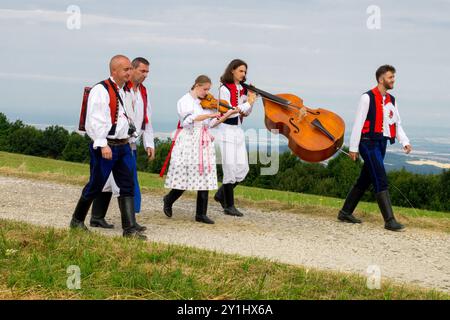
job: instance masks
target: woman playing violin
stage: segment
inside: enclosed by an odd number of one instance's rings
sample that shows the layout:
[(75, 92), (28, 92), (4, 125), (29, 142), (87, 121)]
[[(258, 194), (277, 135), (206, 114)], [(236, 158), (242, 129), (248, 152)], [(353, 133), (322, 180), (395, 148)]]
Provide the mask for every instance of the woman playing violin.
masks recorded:
[(211, 81), (209, 77), (202, 75), (196, 79), (190, 91), (183, 96), (177, 103), (177, 111), (179, 116), (180, 122), (171, 156), (170, 164), (165, 182), (165, 187), (172, 189), (164, 198), (164, 212), (168, 217), (172, 217), (172, 204), (182, 195), (185, 190), (197, 190), (197, 203), (195, 221), (213, 225), (214, 221), (207, 217), (208, 191), (210, 190), (217, 189), (217, 180), (214, 141), (213, 136), (209, 133), (209, 128), (216, 126), (238, 112), (238, 109), (232, 109), (222, 115), (221, 113), (210, 109), (206, 109), (201, 106), (201, 100), (207, 96), (211, 87)]

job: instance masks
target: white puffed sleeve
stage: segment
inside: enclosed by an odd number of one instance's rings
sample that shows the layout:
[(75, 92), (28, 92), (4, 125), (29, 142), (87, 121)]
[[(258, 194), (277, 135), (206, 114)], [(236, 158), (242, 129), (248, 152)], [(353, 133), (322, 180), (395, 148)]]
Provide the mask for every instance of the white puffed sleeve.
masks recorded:
[(401, 120), (399, 112), (397, 103), (395, 103), (395, 111), (397, 114), (398, 122), (397, 120), (396, 129), (396, 137), (403, 147), (404, 147), (411, 144), (401, 124)]
[(146, 148), (150, 148), (154, 149), (154, 132), (152, 124), (152, 107), (150, 103), (150, 101), (148, 101), (147, 106), (147, 112), (148, 122), (145, 126), (145, 129), (143, 133), (143, 139), (144, 147)]
[(112, 125), (111, 124), (111, 120), (109, 104), (110, 101), (108, 91), (100, 84), (98, 84), (92, 88), (89, 94), (87, 105), (86, 126), (86, 132), (90, 138), (94, 141), (93, 146), (95, 150), (98, 147), (105, 147), (107, 144), (107, 137)]
[(194, 107), (192, 101), (183, 97), (178, 101), (177, 106), (177, 110), (179, 117), (180, 122), (183, 128), (185, 128), (193, 125), (195, 117), (194, 112)]
[(352, 152), (358, 152), (359, 148), (360, 138), (361, 140), (361, 134), (369, 109), (370, 99), (368, 94), (363, 94), (360, 99), (357, 110), (353, 127), (350, 140), (350, 144), (349, 151)]

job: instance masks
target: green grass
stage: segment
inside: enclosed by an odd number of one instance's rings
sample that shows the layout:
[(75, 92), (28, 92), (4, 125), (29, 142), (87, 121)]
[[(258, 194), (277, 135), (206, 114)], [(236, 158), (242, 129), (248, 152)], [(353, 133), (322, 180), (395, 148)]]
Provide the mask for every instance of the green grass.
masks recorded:
[[(0, 219), (0, 299), (383, 299), (450, 299), (448, 294), (416, 287), (396, 284), (383, 279), (381, 289), (375, 290), (368, 289), (365, 278), (357, 275), (311, 270), (261, 259), (242, 257), (180, 246), (146, 242), (118, 237), (108, 237), (97, 234), (40, 227)], [(67, 268), (72, 265), (80, 266), (81, 274), (81, 290), (71, 290), (67, 288)]]
[[(236, 195), (239, 197), (253, 201), (274, 201), (287, 204), (288, 205), (321, 206), (338, 209), (342, 208), (344, 200), (337, 198), (315, 195), (298, 193), (286, 191), (272, 190), (250, 187), (242, 186), (237, 190)], [(422, 217), (441, 218), (448, 219), (450, 215), (449, 213), (443, 212), (401, 207), (394, 207), (396, 212), (406, 216), (417, 217)], [(368, 202), (360, 202), (357, 208), (361, 211), (370, 213), (379, 211), (378, 205), (376, 203)]]
[[(239, 205), (257, 207), (263, 210), (279, 210), (325, 217), (335, 219), (337, 211), (342, 207), (343, 199), (284, 191), (263, 189), (243, 186), (239, 186), (236, 190), (236, 197)], [(11, 153), (0, 152), (0, 174), (39, 179), (82, 185), (87, 182), (89, 173), (89, 166), (85, 164), (75, 163)], [(450, 213), (401, 207), (393, 207), (397, 217), (406, 223), (408, 227), (412, 227), (435, 230), (450, 233)], [(142, 191), (161, 195), (167, 191), (163, 187), (164, 179), (155, 174), (140, 172), (139, 178)], [(357, 213), (365, 222), (378, 224), (382, 223), (377, 203), (362, 202), (358, 205)]]

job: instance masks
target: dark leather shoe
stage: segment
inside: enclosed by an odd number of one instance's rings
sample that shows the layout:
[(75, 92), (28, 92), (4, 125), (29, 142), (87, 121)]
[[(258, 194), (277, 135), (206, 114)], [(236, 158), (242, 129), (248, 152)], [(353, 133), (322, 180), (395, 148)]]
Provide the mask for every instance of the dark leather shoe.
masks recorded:
[(73, 229), (80, 229), (85, 231), (89, 231), (89, 230), (85, 225), (83, 221), (80, 221), (75, 218), (72, 217), (72, 219), (70, 223), (70, 228)]
[(142, 233), (143, 232), (138, 231), (135, 229), (127, 231), (125, 231), (123, 232), (123, 236), (129, 238), (134, 238), (140, 240), (147, 240), (147, 236)]
[(93, 227), (103, 228), (108, 229), (113, 229), (114, 227), (114, 225), (112, 224), (108, 224), (105, 219), (97, 219), (91, 218), (90, 222), (90, 226)]
[(145, 226), (143, 226), (139, 224), (136, 222), (136, 229), (138, 232), (142, 232), (147, 230), (147, 227)]
[(341, 221), (351, 223), (362, 223), (362, 221), (361, 220), (356, 218), (353, 214), (348, 214), (344, 212), (341, 210), (340, 212), (339, 210), (338, 219)]
[(205, 215), (196, 215), (195, 218), (196, 221), (199, 222), (205, 223), (208, 224), (212, 224), (216, 223)]
[(244, 214), (237, 209), (237, 208), (233, 206), (234, 207), (226, 208), (224, 209), (224, 213), (227, 215), (233, 216), (242, 217)]

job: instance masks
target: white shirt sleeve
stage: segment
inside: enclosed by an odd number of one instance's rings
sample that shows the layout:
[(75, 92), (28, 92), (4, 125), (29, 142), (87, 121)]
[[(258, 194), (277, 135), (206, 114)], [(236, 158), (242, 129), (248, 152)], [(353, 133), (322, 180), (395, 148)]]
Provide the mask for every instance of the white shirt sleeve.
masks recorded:
[(152, 108), (149, 100), (147, 103), (147, 110), (148, 122), (145, 126), (145, 129), (143, 133), (143, 143), (145, 148), (150, 148), (154, 149), (155, 148), (154, 143), (154, 133), (152, 123)]
[(187, 101), (187, 99), (182, 98), (178, 101), (177, 106), (177, 110), (179, 117), (181, 125), (184, 128), (188, 127), (193, 125), (195, 117), (194, 112), (193, 105), (191, 101)]
[[(215, 118), (209, 118), (202, 120), (202, 124), (203, 124), (211, 128), (212, 126), (213, 128), (217, 121), (217, 119)], [(199, 113), (196, 117), (200, 115), (209, 114), (213, 114), (217, 112), (216, 110), (212, 109), (204, 109), (200, 107), (201, 109)]]
[(94, 141), (93, 145), (94, 149), (107, 146), (107, 137), (110, 130), (112, 121), (111, 120), (109, 104), (109, 95), (107, 90), (100, 84), (98, 84), (92, 88), (89, 94), (87, 105), (86, 128), (86, 132), (90, 138)]
[(247, 101), (247, 95), (243, 95), (242, 97), (245, 102), (241, 104), (238, 106), (241, 111), (242, 112), (246, 115), (249, 115), (251, 113), (252, 109), (253, 106), (248, 102)]
[(216, 126), (219, 121), (217, 118), (211, 118), (208, 124), (209, 127), (212, 128)]
[(229, 106), (231, 106), (231, 99), (229, 90), (224, 86), (221, 86), (219, 90), (220, 90), (219, 95), (220, 100), (224, 100), (228, 102)]
[(395, 103), (395, 111), (397, 114), (398, 119), (396, 129), (396, 137), (403, 147), (404, 147), (411, 144), (401, 124), (401, 119), (399, 114), (398, 107), (397, 103)]
[(358, 152), (359, 148), (360, 138), (361, 140), (361, 134), (369, 109), (370, 99), (368, 94), (363, 94), (360, 99), (358, 106), (350, 140), (350, 145), (349, 152)]

